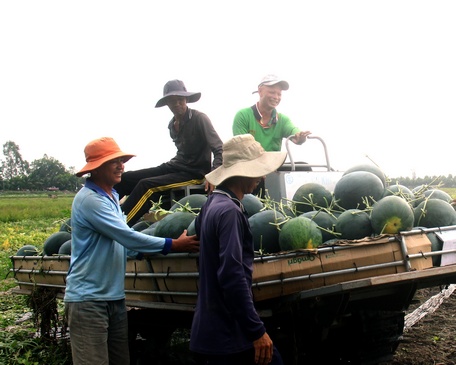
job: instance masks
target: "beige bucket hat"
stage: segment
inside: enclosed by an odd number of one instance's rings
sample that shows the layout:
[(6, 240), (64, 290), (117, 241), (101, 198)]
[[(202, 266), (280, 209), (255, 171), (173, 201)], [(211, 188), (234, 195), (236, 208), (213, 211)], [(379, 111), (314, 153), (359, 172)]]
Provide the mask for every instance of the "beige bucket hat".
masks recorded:
[(262, 177), (278, 169), (284, 163), (286, 156), (286, 152), (266, 152), (257, 140), (256, 142), (252, 135), (248, 134), (244, 134), (235, 136), (223, 144), (223, 164), (219, 167), (206, 175), (205, 176), (208, 182), (215, 186), (219, 185), (228, 178), (236, 176), (253, 177)]

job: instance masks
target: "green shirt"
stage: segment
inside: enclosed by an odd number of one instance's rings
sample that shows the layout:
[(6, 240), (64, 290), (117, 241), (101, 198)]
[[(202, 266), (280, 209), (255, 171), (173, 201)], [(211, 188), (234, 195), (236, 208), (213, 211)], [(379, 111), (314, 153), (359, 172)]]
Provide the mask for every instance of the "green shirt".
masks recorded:
[(291, 121), (289, 117), (277, 112), (273, 113), (273, 118), (269, 123), (269, 128), (264, 128), (260, 125), (259, 121), (261, 117), (255, 104), (251, 107), (245, 108), (237, 112), (234, 118), (232, 129), (233, 131), (233, 135), (246, 134), (251, 134), (262, 146), (267, 151), (280, 151), (281, 149), (283, 139), (295, 134), (300, 131)]

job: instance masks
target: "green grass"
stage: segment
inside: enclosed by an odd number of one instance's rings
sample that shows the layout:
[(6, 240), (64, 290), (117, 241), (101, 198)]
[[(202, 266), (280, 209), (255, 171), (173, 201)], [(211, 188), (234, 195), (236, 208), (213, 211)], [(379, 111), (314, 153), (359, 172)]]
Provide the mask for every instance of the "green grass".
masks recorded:
[(0, 222), (16, 222), (25, 220), (60, 219), (64, 217), (69, 217), (71, 212), (71, 205), (75, 194), (68, 194), (50, 195), (53, 197), (50, 197), (46, 194), (24, 194), (20, 195), (10, 194), (6, 195), (0, 195)]
[(446, 192), (454, 199), (456, 199), (456, 188), (439, 188), (442, 190)]
[[(17, 252), (19, 248), (27, 244), (34, 245), (41, 251), (45, 240), (53, 233), (59, 230), (61, 225), (71, 216), (71, 205), (75, 194), (68, 194), (60, 193), (54, 198), (50, 198), (47, 193), (37, 194), (26, 193), (21, 194), (11, 193), (0, 195), (0, 276), (5, 278), (11, 265), (9, 257)], [(2, 282), (0, 289), (4, 284)]]
[(8, 365), (12, 364), (37, 365), (45, 364), (52, 365), (58, 365), (71, 364), (69, 341), (52, 341), (48, 339), (36, 336), (37, 325), (32, 318), (17, 323), (18, 319), (25, 318), (33, 311), (28, 303), (30, 296), (17, 295), (12, 293), (11, 289), (17, 286), (10, 271), (12, 267), (10, 256), (14, 255), (20, 247), (28, 244), (35, 245), (41, 252), (45, 240), (53, 233), (59, 230), (61, 226), (70, 216), (74, 194), (58, 194), (51, 198), (47, 194), (22, 194), (13, 193), (0, 195), (0, 273), (1, 277), (0, 288), (0, 364)]

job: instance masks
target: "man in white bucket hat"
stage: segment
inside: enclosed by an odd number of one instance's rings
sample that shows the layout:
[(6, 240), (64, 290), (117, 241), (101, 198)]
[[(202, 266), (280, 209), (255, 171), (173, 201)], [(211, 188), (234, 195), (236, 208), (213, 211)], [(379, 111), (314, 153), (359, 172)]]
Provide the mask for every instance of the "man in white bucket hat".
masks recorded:
[(254, 253), (253, 239), (247, 215), (241, 202), (245, 194), (252, 193), (262, 177), (278, 169), (283, 163), (286, 157), (286, 152), (266, 152), (250, 133), (233, 137), (223, 145), (223, 165), (206, 175), (206, 179), (216, 187), (201, 210), (195, 221), (196, 233), (200, 240), (199, 275), (199, 289), (197, 303), (192, 325), (190, 344), (190, 349), (208, 365), (235, 364), (283, 364), (281, 357), (268, 334), (263, 323), (255, 309), (251, 290)]
[[(244, 108), (238, 111), (234, 118), (232, 128), (233, 135), (236, 135), (248, 133), (253, 135), (266, 151), (280, 151), (282, 146), (283, 139), (292, 136), (290, 140), (298, 145), (303, 144), (311, 133), (310, 131), (303, 131), (293, 123), (289, 117), (277, 111), (277, 108), (281, 101), (282, 95), (282, 91), (289, 90), (289, 83), (273, 74), (268, 74), (259, 82), (257, 90), (252, 93), (258, 93), (260, 100), (250, 107)], [(265, 191), (264, 181), (261, 181), (258, 188), (254, 191), (254, 195), (260, 193), (264, 197)]]

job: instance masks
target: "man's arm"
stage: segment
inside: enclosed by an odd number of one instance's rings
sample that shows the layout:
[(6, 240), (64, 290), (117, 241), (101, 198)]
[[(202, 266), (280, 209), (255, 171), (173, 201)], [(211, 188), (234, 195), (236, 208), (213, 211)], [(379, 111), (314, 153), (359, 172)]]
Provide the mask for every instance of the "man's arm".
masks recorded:
[(300, 131), (296, 133), (295, 134), (294, 136), (290, 138), (294, 143), (299, 145), (303, 144), (311, 133), (310, 131)]
[(248, 119), (245, 114), (243, 110), (237, 112), (234, 118), (232, 128), (233, 136), (243, 134), (249, 134)]

